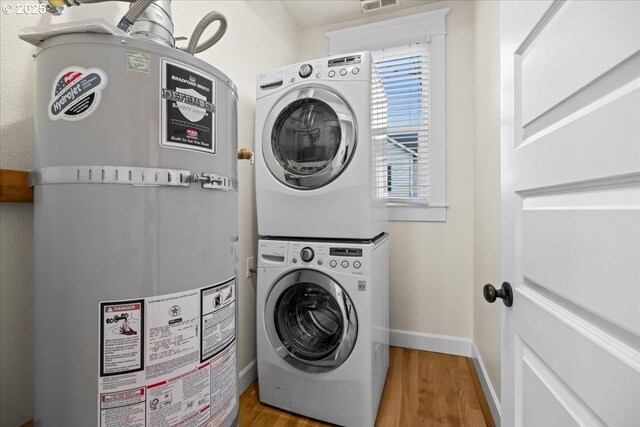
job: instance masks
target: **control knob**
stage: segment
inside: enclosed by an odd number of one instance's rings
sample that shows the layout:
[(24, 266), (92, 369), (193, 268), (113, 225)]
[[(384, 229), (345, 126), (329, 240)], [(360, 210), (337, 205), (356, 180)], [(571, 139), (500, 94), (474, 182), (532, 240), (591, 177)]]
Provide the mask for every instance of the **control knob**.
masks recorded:
[(310, 64), (304, 64), (300, 67), (299, 72), (300, 77), (305, 78), (309, 77), (312, 74), (313, 68)]
[(314, 253), (313, 249), (309, 247), (306, 247), (302, 249), (300, 253), (300, 257), (304, 262), (308, 262), (312, 261), (314, 257)]

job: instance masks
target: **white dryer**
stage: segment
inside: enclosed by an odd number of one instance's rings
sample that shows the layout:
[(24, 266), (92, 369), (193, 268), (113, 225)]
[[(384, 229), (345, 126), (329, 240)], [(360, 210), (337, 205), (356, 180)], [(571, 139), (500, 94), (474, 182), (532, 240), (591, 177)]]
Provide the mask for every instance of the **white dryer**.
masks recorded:
[(261, 236), (281, 236), (311, 238), (370, 239), (388, 230), (385, 194), (386, 176), (386, 108), (372, 108), (387, 102), (372, 65), (371, 53), (365, 52), (353, 54), (326, 58), (291, 65), (260, 74), (257, 79), (256, 124), (256, 189), (258, 232)]
[(374, 241), (364, 242), (339, 242), (265, 239), (259, 241), (257, 300), (257, 355), (260, 399), (263, 403), (337, 425), (366, 427), (374, 425), (389, 363), (388, 300), (388, 234)]

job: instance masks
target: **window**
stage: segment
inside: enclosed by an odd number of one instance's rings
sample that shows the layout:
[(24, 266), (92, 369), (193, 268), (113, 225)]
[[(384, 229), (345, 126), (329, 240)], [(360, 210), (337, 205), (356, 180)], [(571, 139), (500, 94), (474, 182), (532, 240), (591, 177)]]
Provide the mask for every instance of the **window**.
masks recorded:
[(331, 55), (367, 50), (371, 51), (383, 87), (387, 96), (387, 144), (386, 189), (390, 208), (389, 215), (390, 220), (412, 221), (446, 221), (445, 122), (445, 18), (450, 9), (441, 9), (432, 11), (326, 33), (329, 40)]
[(387, 193), (390, 203), (429, 203), (429, 63), (428, 58), (429, 48), (428, 44), (423, 43), (404, 48), (390, 48), (372, 52), (378, 75), (387, 96)]

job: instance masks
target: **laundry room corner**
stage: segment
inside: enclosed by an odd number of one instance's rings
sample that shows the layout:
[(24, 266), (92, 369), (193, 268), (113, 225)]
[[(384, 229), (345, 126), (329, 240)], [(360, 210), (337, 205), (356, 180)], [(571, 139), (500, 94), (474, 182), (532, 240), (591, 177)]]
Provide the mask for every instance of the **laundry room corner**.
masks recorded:
[(501, 275), (501, 222), (500, 209), (501, 205), (500, 100), (500, 34), (499, 30), (500, 16), (500, 2), (488, 2), (474, 2), (475, 6), (475, 129), (474, 172), (474, 237), (473, 340), (477, 353), (475, 357), (481, 380), (486, 376), (490, 390), (484, 390), (496, 420), (500, 418), (499, 398), (501, 390), (500, 360), (500, 311), (485, 302), (481, 285), (497, 280)]
[[(447, 8), (451, 8), (446, 20), (447, 29), (446, 42), (446, 108), (447, 202), (449, 206), (446, 222), (390, 222), (390, 329), (461, 338), (470, 341), (473, 335), (471, 285), (473, 278), (473, 162), (474, 139), (473, 79), (473, 2), (442, 1), (415, 7), (408, 10), (389, 11), (382, 19), (391, 19), (417, 13)], [(382, 18), (374, 16), (301, 30), (298, 54), (298, 60), (326, 55), (329, 49), (326, 32), (367, 24)]]
[[(195, 24), (194, 18), (214, 10), (222, 12), (229, 22), (226, 35), (215, 47), (196, 56), (222, 70), (238, 87), (238, 146), (254, 150), (255, 75), (260, 71), (294, 61), (297, 48), (294, 24), (279, 2), (243, 1), (208, 1), (204, 2), (173, 2), (173, 17), (176, 37), (190, 35)], [(33, 205), (4, 203), (0, 207), (0, 268), (2, 272), (0, 286), (0, 325), (2, 329), (0, 349), (1, 402), (0, 425), (18, 426), (32, 418), (32, 285), (32, 247)], [(99, 17), (114, 23), (128, 10), (125, 2), (108, 2), (103, 4), (67, 8), (61, 16), (1, 14), (1, 53), (2, 75), (0, 168), (27, 170), (33, 169), (34, 126), (33, 121), (33, 54), (37, 50), (18, 38), (18, 32), (25, 27), (75, 21)], [(245, 265), (246, 258), (255, 256), (257, 238), (253, 165), (248, 162), (238, 162), (239, 202), (239, 237), (237, 253), (239, 266)], [(239, 305), (238, 320), (238, 369), (252, 366), (256, 356), (255, 335), (255, 282), (247, 277), (244, 269), (239, 267), (237, 275)]]

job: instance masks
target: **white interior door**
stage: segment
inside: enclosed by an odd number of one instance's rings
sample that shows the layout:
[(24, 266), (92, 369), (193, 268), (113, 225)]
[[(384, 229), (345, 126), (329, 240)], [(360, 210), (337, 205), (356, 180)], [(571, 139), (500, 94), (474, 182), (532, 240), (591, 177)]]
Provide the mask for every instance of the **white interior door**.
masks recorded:
[(512, 283), (514, 291), (513, 306), (502, 311), (502, 425), (539, 427), (600, 426), (640, 426), (640, 1), (505, 1), (501, 5), (502, 140), (503, 170), (503, 279)]

